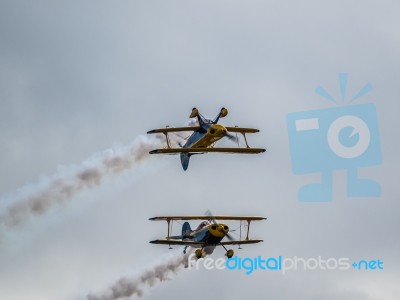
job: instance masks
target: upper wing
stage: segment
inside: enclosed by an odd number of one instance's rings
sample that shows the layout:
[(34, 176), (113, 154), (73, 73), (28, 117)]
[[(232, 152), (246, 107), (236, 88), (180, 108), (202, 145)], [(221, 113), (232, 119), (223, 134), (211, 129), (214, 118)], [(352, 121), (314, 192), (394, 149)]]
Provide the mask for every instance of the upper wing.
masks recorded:
[(232, 132), (245, 133), (254, 133), (259, 132), (259, 129), (249, 128), (232, 127), (224, 127), (226, 128), (228, 132)]
[(168, 239), (164, 239), (162, 240), (155, 240), (149, 242), (153, 244), (158, 244), (175, 245), (179, 245), (192, 246), (190, 245), (197, 246), (202, 246), (206, 243), (203, 242), (187, 241), (172, 240)]
[(179, 132), (186, 131), (195, 131), (201, 128), (198, 126), (191, 126), (189, 127), (179, 127), (175, 128), (173, 127), (169, 127), (157, 129), (151, 130), (147, 132), (148, 134), (159, 133)]
[(168, 221), (169, 220), (207, 220), (211, 219), (222, 220), (239, 220), (256, 221), (268, 219), (266, 217), (256, 216), (231, 216), (215, 215), (211, 216), (203, 215), (193, 215), (191, 216), (162, 216), (150, 218), (149, 220), (159, 221), (164, 220)]
[(261, 242), (263, 242), (263, 240), (238, 240), (236, 241), (235, 240), (231, 241), (221, 242), (220, 244), (225, 246), (226, 245), (236, 245), (249, 244), (253, 244)]
[(228, 153), (249, 154), (256, 154), (261, 153), (266, 151), (266, 149), (260, 148), (167, 148), (163, 149), (156, 149), (149, 152), (151, 154), (163, 154), (184, 153), (204, 153), (208, 152), (213, 153)]

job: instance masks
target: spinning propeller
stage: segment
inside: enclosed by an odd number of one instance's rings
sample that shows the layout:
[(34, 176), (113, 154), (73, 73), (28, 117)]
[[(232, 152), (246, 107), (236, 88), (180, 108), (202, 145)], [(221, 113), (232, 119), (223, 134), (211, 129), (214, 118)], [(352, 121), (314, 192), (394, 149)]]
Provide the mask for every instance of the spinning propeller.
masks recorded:
[[(214, 217), (210, 210), (207, 210), (205, 213), (205, 215), (209, 216), (211, 221), (212, 221), (212, 223), (218, 226), (219, 224)], [(228, 231), (225, 236), (231, 241), (235, 240), (234, 239), (229, 233)]]
[(237, 143), (239, 139), (238, 138), (238, 137), (231, 134), (227, 132), (224, 134), (230, 141), (231, 141), (235, 143)]

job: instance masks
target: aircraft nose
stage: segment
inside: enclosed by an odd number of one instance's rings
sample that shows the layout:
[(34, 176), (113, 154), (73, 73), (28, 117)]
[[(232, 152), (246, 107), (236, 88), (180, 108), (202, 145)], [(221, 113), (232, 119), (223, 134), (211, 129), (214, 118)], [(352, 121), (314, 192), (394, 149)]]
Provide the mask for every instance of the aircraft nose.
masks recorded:
[(217, 131), (218, 130), (214, 127), (216, 126), (210, 126), (209, 133), (211, 134), (215, 134)]
[(222, 135), (227, 135), (228, 133), (227, 129), (223, 126), (221, 124), (220, 127)]
[(226, 135), (227, 133), (226, 129), (222, 126), (218, 124), (214, 125), (213, 125), (209, 127), (209, 133), (213, 135), (221, 136), (222, 135)]
[(222, 232), (226, 233), (229, 232), (229, 228), (228, 226), (224, 224), (220, 224), (219, 227), (219, 231)]

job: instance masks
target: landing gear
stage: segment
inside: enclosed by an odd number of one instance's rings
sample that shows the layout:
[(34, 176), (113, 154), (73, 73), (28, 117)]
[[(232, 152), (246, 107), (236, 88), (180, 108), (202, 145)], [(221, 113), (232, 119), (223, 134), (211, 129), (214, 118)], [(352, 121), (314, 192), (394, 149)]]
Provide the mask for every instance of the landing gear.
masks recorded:
[(228, 259), (233, 257), (234, 253), (235, 252), (231, 249), (227, 250), (225, 246), (223, 244), (219, 244), (225, 249), (226, 252), (225, 257), (226, 255)]
[(202, 249), (198, 249), (195, 251), (195, 255), (197, 259), (200, 259), (202, 257), (203, 253)]
[(235, 252), (231, 249), (229, 249), (228, 251), (227, 249), (226, 255), (228, 259), (233, 257), (234, 253)]

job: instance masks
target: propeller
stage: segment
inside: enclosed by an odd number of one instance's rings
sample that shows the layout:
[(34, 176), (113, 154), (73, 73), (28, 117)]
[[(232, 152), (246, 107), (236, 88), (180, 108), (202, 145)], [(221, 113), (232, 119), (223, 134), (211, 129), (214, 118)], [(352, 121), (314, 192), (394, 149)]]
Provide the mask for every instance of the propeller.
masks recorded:
[[(209, 216), (211, 221), (212, 221), (213, 224), (218, 225), (219, 225), (219, 224), (214, 217), (210, 210), (208, 209), (205, 213), (205, 215)], [(231, 241), (235, 240), (234, 239), (229, 233), (229, 231), (225, 236)]]
[(226, 237), (231, 241), (233, 241), (235, 239), (228, 233), (227, 232)]
[(225, 135), (229, 140), (235, 143), (237, 143), (239, 141), (238, 137), (231, 134), (227, 132)]

